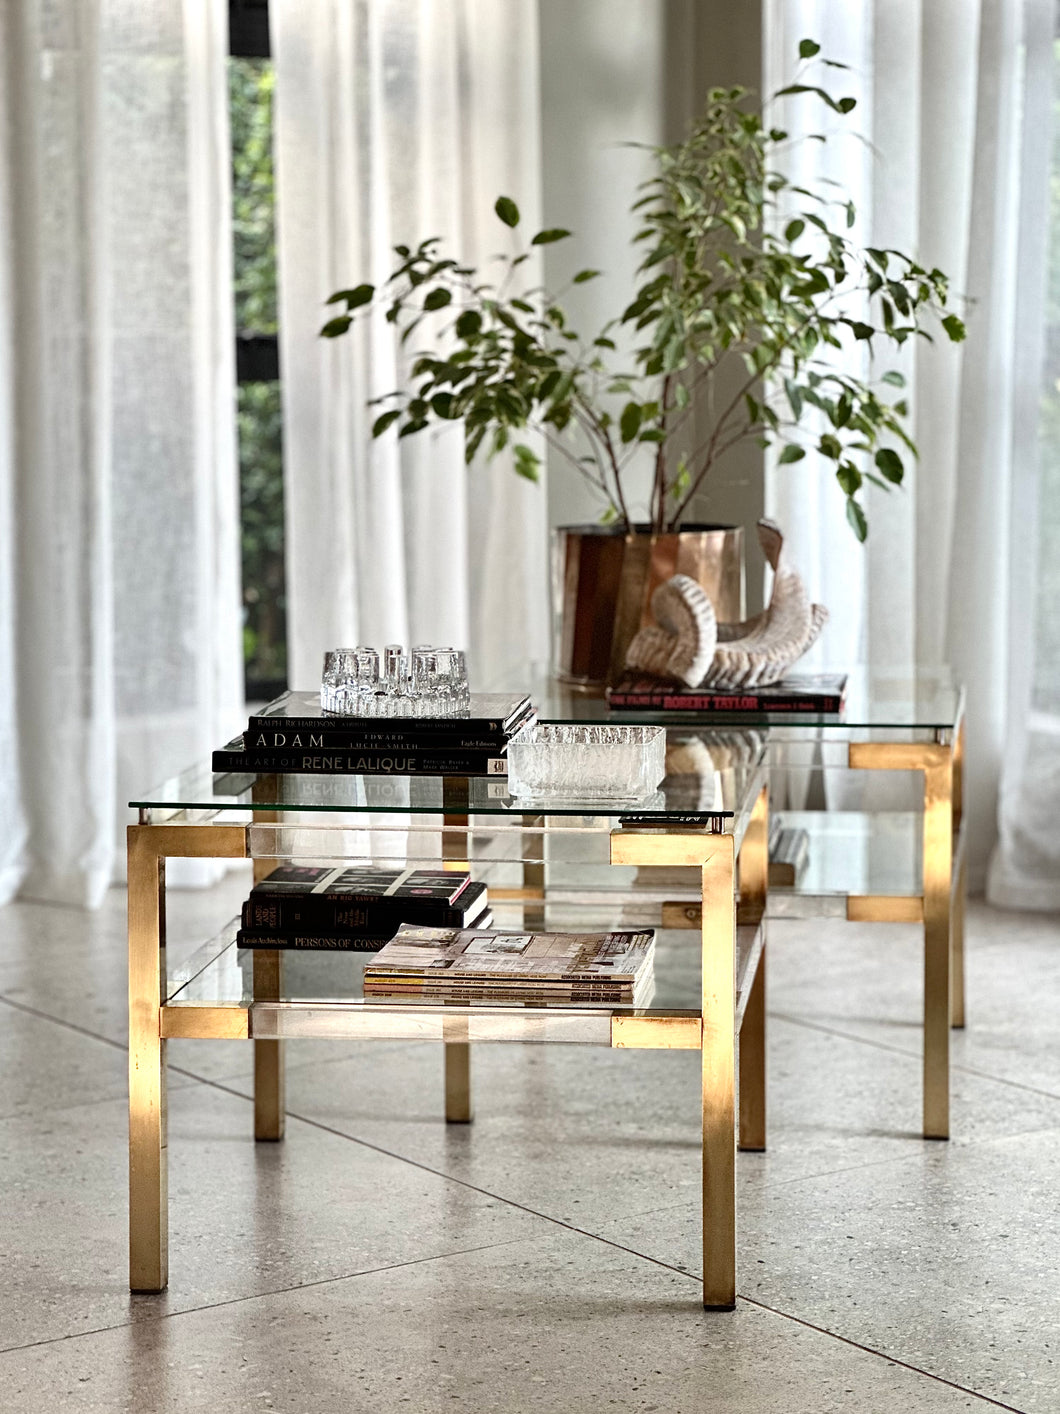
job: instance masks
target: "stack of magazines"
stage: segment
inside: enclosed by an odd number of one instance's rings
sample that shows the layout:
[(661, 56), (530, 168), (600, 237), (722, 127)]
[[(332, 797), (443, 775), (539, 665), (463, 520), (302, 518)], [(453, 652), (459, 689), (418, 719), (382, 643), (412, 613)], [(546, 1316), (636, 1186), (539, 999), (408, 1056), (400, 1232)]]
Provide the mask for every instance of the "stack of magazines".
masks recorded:
[(531, 730), (536, 719), (527, 695), (471, 694), (468, 715), (430, 718), (392, 718), (341, 716), (322, 712), (319, 694), (287, 692), (250, 717), (246, 732), (212, 754), (212, 769), (217, 773), (428, 774), (507, 777), (507, 744), (515, 734)]
[(384, 946), (406, 922), (453, 927), (488, 927), (491, 922), (485, 883), (473, 882), (467, 872), (358, 866), (341, 868), (283, 865), (254, 886), (242, 909), (242, 925), (235, 940), (241, 948), (284, 949), (378, 950)]
[(654, 931), (595, 933), (511, 933), (404, 925), (364, 971), (364, 996), (471, 1003), (587, 1003), (645, 1006), (653, 991)]

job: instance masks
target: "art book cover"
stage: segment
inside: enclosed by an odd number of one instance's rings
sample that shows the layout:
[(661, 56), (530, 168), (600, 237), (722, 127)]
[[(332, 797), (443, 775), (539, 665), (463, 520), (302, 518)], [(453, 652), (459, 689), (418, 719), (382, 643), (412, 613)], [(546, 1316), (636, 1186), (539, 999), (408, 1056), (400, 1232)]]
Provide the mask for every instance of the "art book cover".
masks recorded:
[(252, 887), (251, 897), (326, 895), (367, 902), (379, 899), (427, 900), (451, 906), (470, 883), (470, 874), (466, 871), (448, 871), (410, 868), (387, 868), (366, 866), (332, 867), (282, 865)]

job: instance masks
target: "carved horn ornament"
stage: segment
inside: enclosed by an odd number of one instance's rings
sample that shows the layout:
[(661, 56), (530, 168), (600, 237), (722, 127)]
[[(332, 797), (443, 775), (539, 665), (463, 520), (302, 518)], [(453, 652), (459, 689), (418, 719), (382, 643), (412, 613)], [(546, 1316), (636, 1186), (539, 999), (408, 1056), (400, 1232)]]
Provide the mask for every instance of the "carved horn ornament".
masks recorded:
[(742, 622), (717, 624), (710, 601), (700, 586), (686, 575), (676, 575), (658, 587), (652, 597), (651, 608), (655, 623), (642, 628), (631, 643), (625, 664), (631, 670), (680, 682), (688, 686), (721, 689), (766, 686), (776, 682), (813, 645), (829, 615), (823, 606), (811, 603), (801, 578), (782, 558), (783, 534), (773, 522), (762, 519), (757, 528), (763, 552), (774, 573), (770, 603), (762, 613)]

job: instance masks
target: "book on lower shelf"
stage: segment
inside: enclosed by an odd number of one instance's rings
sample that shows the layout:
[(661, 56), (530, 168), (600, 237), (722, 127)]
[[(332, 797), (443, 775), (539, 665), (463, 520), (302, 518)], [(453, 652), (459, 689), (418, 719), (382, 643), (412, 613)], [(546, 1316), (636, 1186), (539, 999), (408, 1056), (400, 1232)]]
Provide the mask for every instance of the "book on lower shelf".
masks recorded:
[(814, 675), (792, 675), (774, 684), (743, 689), (694, 688), (638, 676), (628, 676), (608, 691), (608, 703), (614, 709), (629, 710), (671, 711), (680, 713), (731, 714), (835, 715), (842, 711), (847, 675), (818, 674)]
[(254, 886), (242, 909), (238, 946), (252, 948), (279, 948), (378, 949), (391, 939), (403, 923), (464, 928), (489, 924), (487, 885), (471, 879), (469, 872), (394, 867), (281, 865)]
[(524, 933), (403, 926), (364, 971), (364, 996), (476, 1003), (506, 1002), (645, 1005), (653, 989), (654, 929), (597, 933)]

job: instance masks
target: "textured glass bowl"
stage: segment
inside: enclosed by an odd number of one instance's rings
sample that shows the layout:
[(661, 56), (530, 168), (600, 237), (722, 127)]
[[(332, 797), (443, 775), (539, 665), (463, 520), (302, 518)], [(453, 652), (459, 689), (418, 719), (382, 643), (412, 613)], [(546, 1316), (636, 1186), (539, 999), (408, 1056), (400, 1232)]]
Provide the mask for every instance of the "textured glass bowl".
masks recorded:
[(529, 733), (510, 741), (508, 747), (508, 790), (513, 796), (543, 800), (604, 800), (639, 801), (655, 792), (665, 774), (666, 730), (659, 726), (538, 725)]

